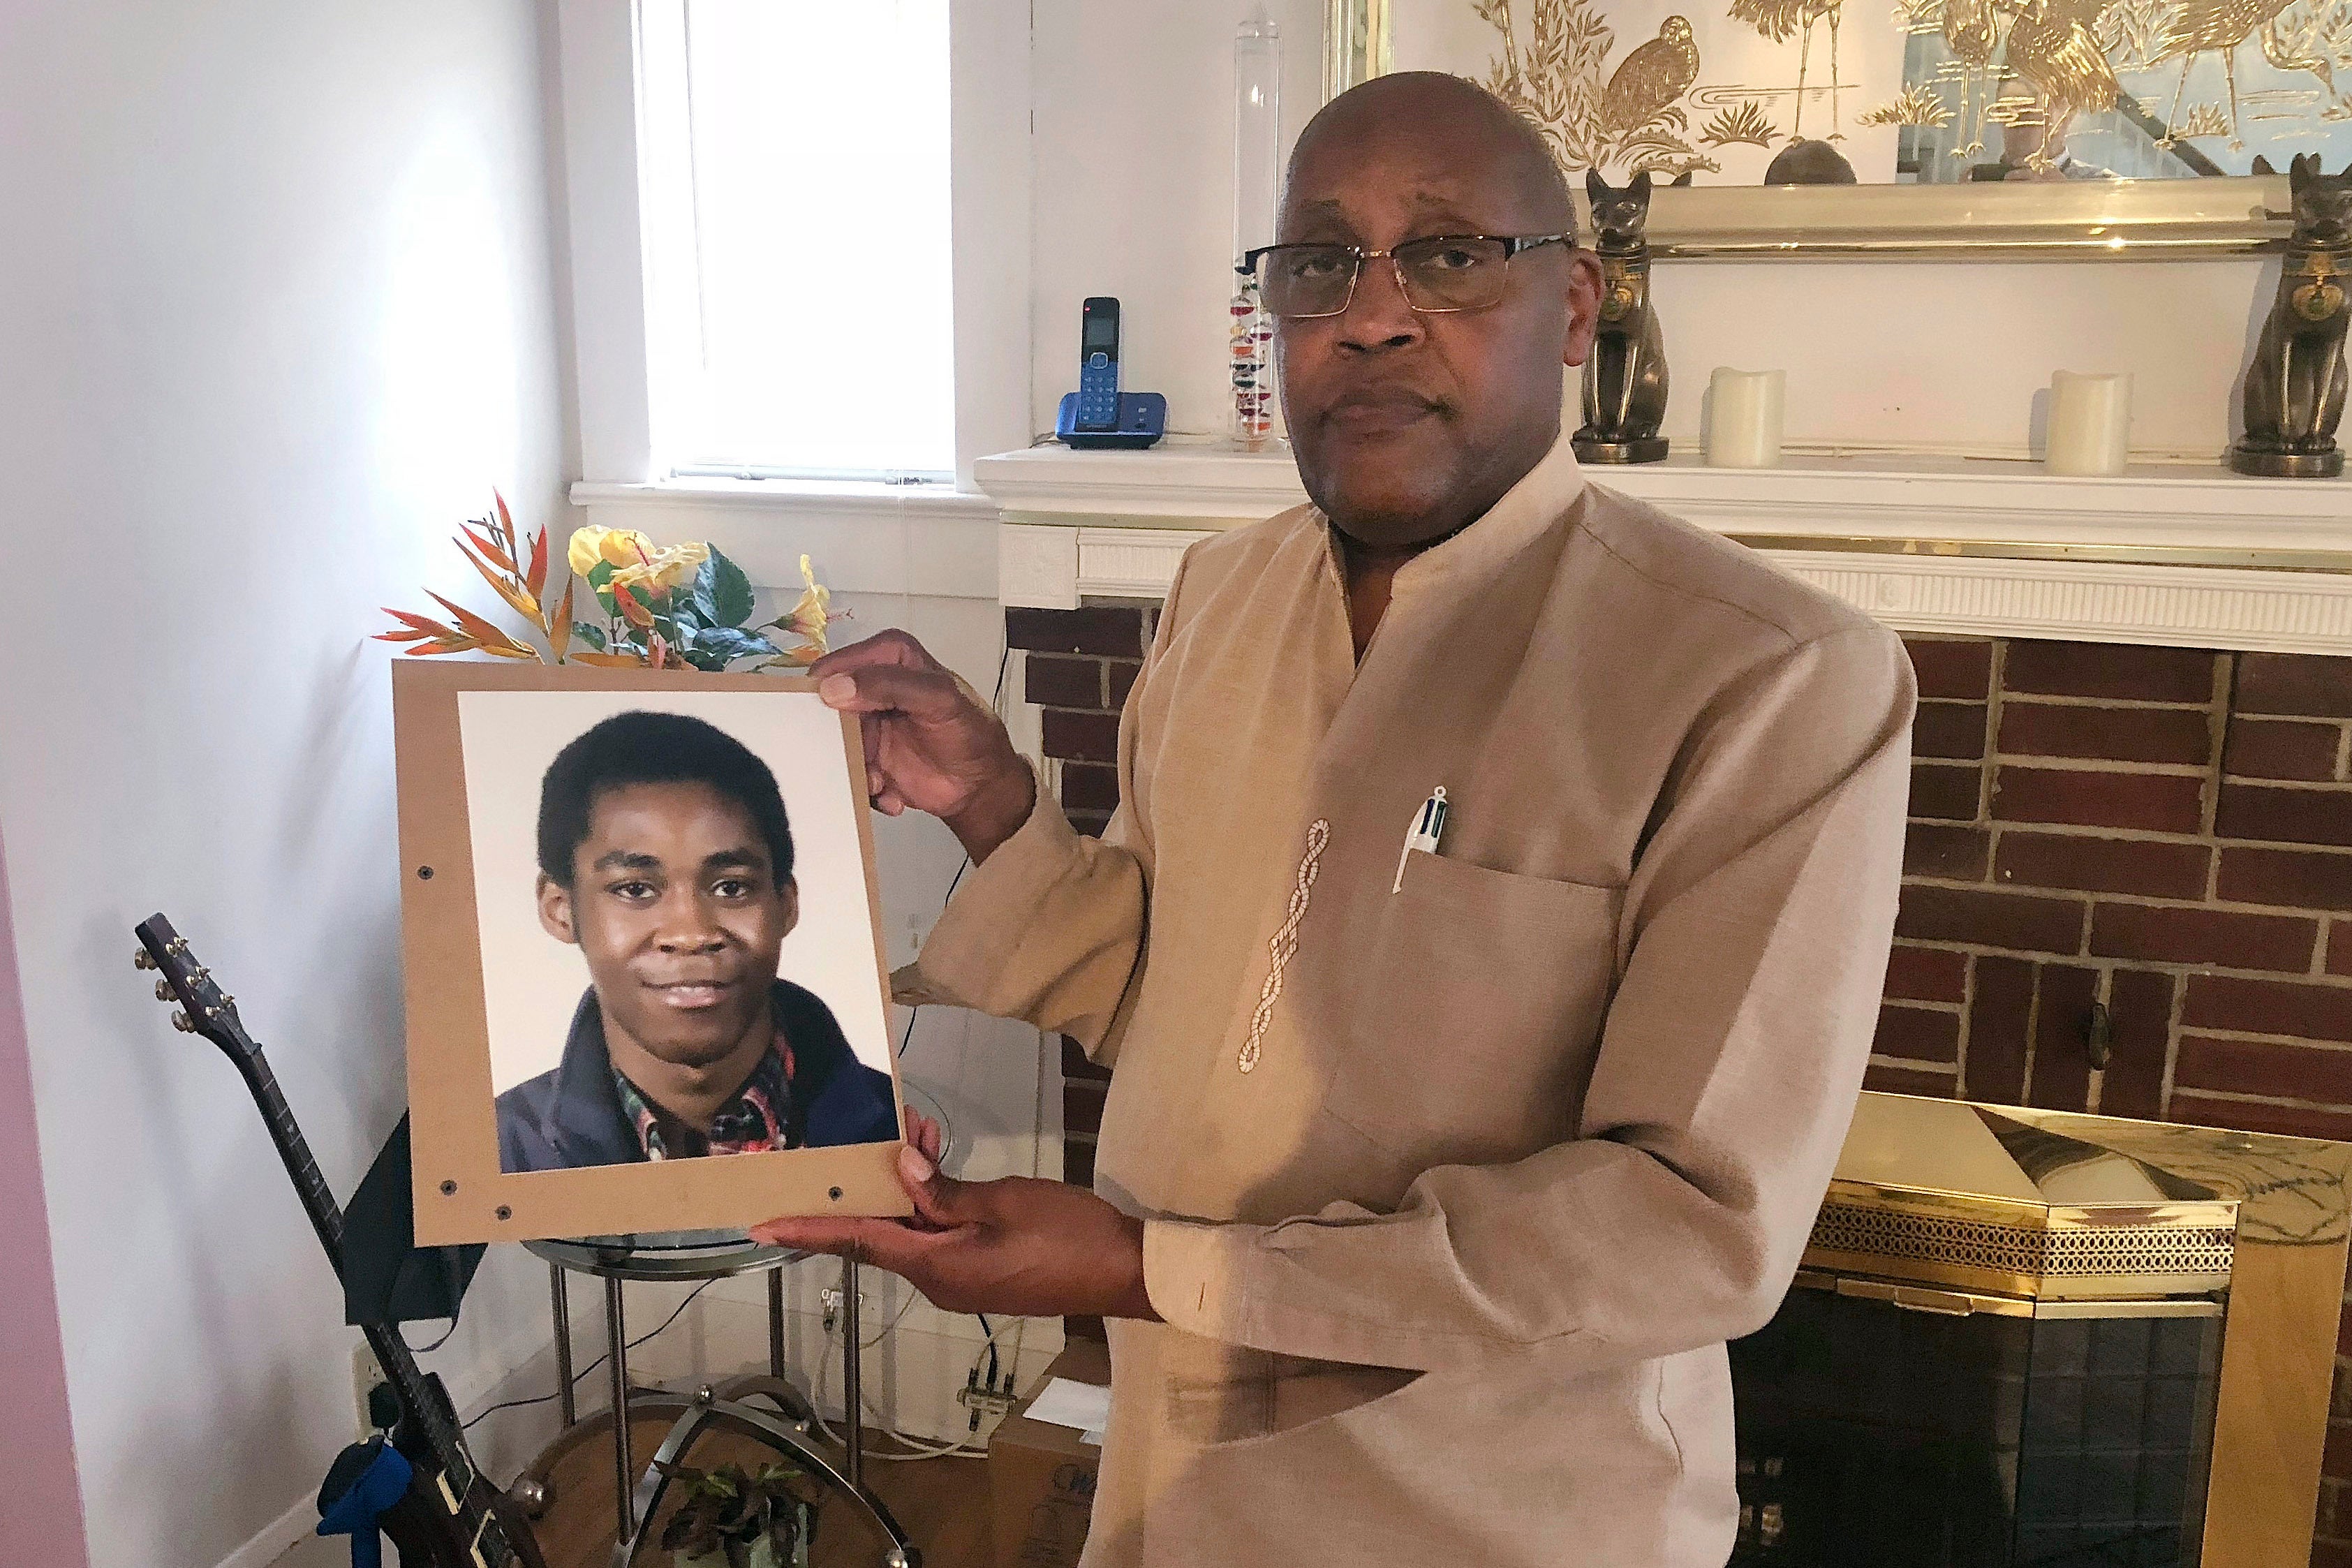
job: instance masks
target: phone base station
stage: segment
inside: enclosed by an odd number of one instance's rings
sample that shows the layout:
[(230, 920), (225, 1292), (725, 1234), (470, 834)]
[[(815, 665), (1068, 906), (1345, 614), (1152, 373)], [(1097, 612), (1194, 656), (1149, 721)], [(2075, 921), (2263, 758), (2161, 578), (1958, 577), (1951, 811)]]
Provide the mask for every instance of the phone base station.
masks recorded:
[(1166, 401), (1164, 395), (1157, 393), (1119, 393), (1117, 419), (1109, 429), (1081, 429), (1076, 426), (1077, 392), (1070, 392), (1061, 397), (1056, 419), (1055, 437), (1062, 444), (1078, 449), (1141, 449), (1158, 443), (1165, 434)]

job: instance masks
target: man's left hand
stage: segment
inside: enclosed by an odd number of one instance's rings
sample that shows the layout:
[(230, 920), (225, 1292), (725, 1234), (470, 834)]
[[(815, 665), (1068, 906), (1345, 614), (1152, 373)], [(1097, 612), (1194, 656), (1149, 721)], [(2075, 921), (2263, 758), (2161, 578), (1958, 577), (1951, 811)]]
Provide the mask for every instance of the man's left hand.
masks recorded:
[(933, 1304), (946, 1310), (1029, 1316), (1075, 1314), (1159, 1320), (1144, 1289), (1142, 1222), (1122, 1213), (1091, 1192), (1066, 1183), (1017, 1177), (981, 1183), (963, 1183), (940, 1174), (919, 1135), (901, 1148), (898, 1173), (918, 1212), (911, 1221), (875, 1218), (780, 1218), (751, 1227), (752, 1237), (766, 1244), (855, 1257), (908, 1279)]

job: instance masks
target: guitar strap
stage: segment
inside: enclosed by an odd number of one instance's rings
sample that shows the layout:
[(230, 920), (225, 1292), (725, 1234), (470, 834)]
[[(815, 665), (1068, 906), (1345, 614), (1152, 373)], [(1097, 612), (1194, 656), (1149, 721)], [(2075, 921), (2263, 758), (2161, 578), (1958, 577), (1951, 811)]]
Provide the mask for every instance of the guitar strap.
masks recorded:
[(343, 1277), (347, 1324), (386, 1325), (422, 1320), (456, 1319), (463, 1297), (486, 1249), (482, 1244), (419, 1247), (415, 1243), (409, 1120), (404, 1113), (345, 1209)]

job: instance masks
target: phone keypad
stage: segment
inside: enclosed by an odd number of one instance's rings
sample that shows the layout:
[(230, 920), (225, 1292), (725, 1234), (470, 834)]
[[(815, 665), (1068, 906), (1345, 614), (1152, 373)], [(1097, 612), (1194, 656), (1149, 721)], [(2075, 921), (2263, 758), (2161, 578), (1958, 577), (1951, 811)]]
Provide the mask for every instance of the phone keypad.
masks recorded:
[(1115, 425), (1118, 416), (1118, 395), (1116, 386), (1116, 375), (1107, 353), (1097, 352), (1088, 356), (1083, 368), (1076, 418), (1082, 426), (1107, 427)]

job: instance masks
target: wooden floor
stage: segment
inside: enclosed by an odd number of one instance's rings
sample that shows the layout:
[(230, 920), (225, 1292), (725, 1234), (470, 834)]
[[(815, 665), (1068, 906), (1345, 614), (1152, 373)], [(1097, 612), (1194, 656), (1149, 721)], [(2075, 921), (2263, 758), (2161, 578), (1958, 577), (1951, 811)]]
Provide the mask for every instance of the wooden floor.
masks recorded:
[[(898, 1462), (867, 1459), (865, 1484), (883, 1500), (922, 1552), (923, 1568), (991, 1568), (986, 1461), (971, 1458), (940, 1458)], [(609, 1568), (617, 1514), (612, 1452), (601, 1431), (563, 1453), (548, 1470), (551, 1503), (535, 1531), (548, 1568)], [(880, 1568), (888, 1542), (864, 1514), (836, 1500), (822, 1511), (812, 1558), (814, 1568)], [(775, 1459), (773, 1452), (732, 1434), (715, 1432), (705, 1436), (685, 1458), (690, 1465), (709, 1466), (733, 1459), (750, 1468)], [(667, 1417), (642, 1416), (632, 1422), (632, 1444), (639, 1463), (657, 1447), (671, 1426)], [(665, 1555), (648, 1549), (637, 1558), (638, 1568), (668, 1568)]]

